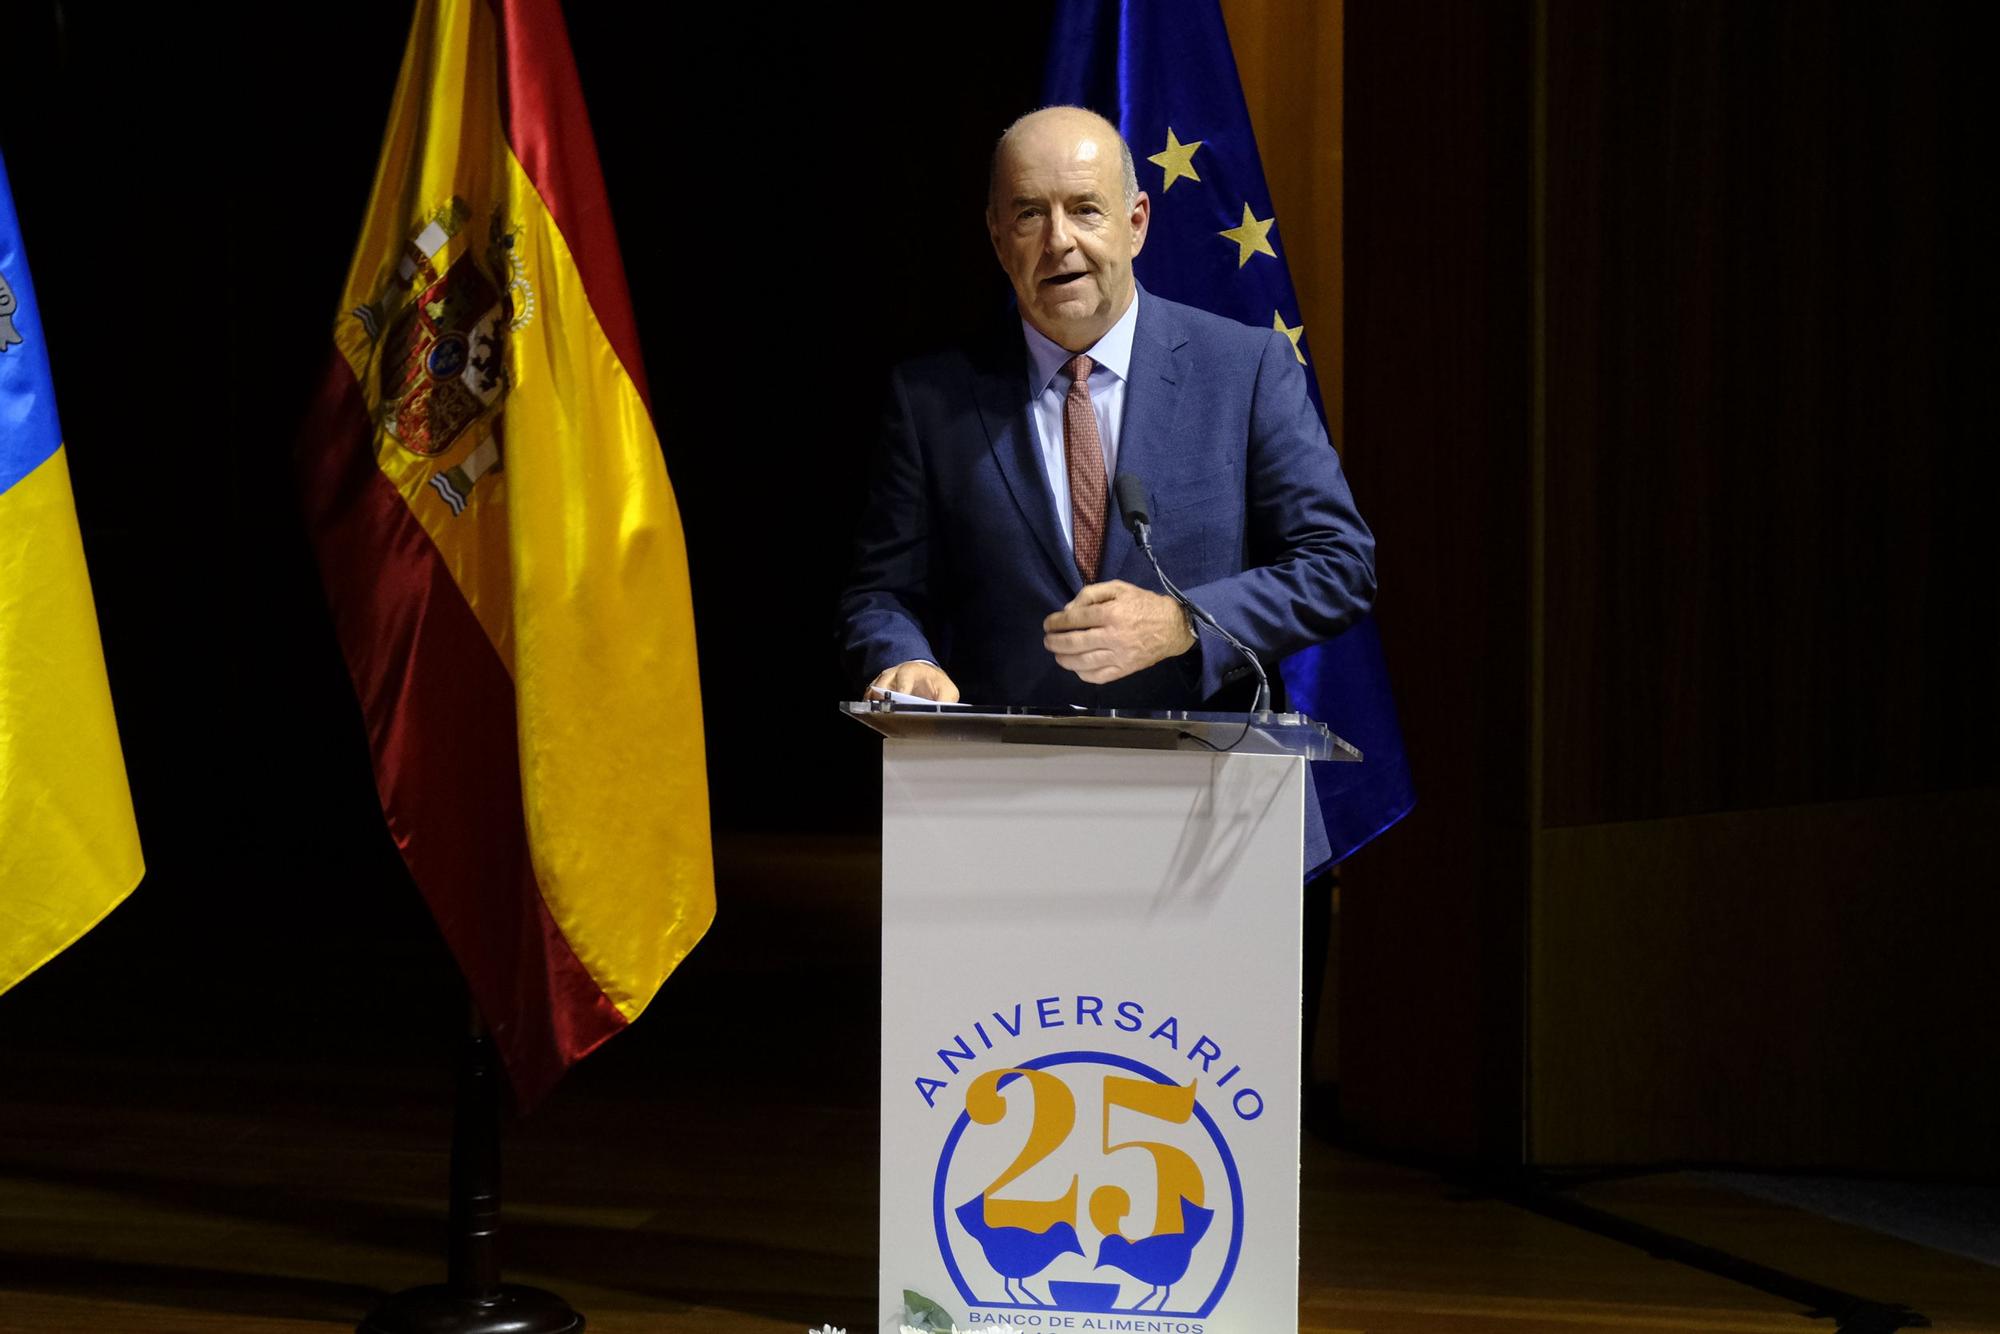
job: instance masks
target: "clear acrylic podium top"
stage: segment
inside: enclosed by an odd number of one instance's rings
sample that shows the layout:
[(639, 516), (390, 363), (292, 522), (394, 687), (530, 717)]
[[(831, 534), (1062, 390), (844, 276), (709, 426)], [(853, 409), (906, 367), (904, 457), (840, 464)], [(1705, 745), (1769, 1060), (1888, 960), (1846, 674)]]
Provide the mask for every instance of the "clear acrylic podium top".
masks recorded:
[(1311, 760), (1359, 762), (1362, 753), (1317, 721), (1299, 713), (1244, 713), (1063, 709), (919, 704), (883, 701), (843, 701), (840, 710), (864, 725), (891, 738), (1222, 752), (1300, 757)]

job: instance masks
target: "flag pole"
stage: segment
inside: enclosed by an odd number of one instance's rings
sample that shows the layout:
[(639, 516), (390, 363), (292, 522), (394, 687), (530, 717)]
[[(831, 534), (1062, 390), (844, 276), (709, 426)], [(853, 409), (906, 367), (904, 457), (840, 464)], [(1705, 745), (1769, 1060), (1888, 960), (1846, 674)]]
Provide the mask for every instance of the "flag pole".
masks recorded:
[(501, 1192), (500, 1128), (503, 1076), (495, 1044), (475, 1006), (469, 1006), (470, 1021), (459, 1063), (449, 1175), (449, 1212), (446, 1284), (415, 1287), (386, 1298), (358, 1327), (357, 1334), (580, 1334), (586, 1322), (561, 1296), (537, 1288), (500, 1282), (499, 1243)]

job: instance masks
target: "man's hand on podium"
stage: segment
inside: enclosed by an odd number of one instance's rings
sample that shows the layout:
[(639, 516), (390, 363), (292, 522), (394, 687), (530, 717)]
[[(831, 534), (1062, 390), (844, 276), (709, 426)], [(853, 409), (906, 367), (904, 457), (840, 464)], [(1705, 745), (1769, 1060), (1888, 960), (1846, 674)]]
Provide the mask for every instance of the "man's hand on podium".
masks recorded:
[(1196, 638), (1185, 612), (1173, 599), (1120, 580), (1086, 585), (1070, 603), (1044, 620), (1044, 643), (1061, 666), (1093, 685), (1115, 681), (1193, 648)]
[(901, 663), (880, 673), (867, 690), (866, 697), (872, 699), (884, 698), (889, 690), (944, 703), (957, 703), (960, 697), (958, 688), (946, 673), (934, 663), (918, 660)]

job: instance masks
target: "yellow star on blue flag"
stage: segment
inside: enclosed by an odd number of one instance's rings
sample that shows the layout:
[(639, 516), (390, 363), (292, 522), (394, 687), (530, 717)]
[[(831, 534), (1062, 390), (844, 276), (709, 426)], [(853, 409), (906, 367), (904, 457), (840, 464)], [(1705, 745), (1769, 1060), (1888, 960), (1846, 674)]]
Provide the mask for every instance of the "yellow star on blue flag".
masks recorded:
[(1191, 164), (1194, 151), (1202, 147), (1202, 140), (1184, 144), (1179, 141), (1170, 125), (1167, 131), (1167, 143), (1162, 152), (1149, 156), (1147, 161), (1164, 168), (1164, 179), (1161, 190), (1164, 196), (1177, 179), (1187, 179), (1199, 183), (1201, 179)]
[(1268, 233), (1275, 221), (1275, 217), (1258, 220), (1247, 201), (1243, 206), (1242, 219), (1238, 226), (1220, 231), (1218, 235), (1236, 243), (1239, 248), (1238, 267), (1245, 265), (1254, 254), (1262, 254), (1276, 258), (1276, 253), (1269, 242)]
[(1303, 323), (1296, 327), (1285, 324), (1281, 312), (1274, 311), (1272, 329), (1286, 335), (1290, 342), (1296, 358), (1302, 364), (1307, 364), (1300, 345), (1303, 332)]

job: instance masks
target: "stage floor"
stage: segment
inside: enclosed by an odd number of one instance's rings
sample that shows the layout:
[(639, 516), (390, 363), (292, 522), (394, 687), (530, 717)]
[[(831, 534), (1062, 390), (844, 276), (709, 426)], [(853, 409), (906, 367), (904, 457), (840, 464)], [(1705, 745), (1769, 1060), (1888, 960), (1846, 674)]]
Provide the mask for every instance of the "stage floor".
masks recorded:
[[(348, 1330), (384, 1293), (441, 1279), (452, 1053), (463, 1000), (427, 920), (408, 887), (331, 878), (284, 885), (286, 926), (205, 909), (200, 886), (148, 885), (96, 932), (0, 1000), (0, 1330), (12, 1334), (262, 1334)], [(722, 915), (638, 1025), (584, 1063), (541, 1110), (508, 1128), (504, 1255), (509, 1278), (562, 1292), (601, 1334), (799, 1334), (822, 1325), (873, 1334), (877, 1152), (874, 1098), (876, 864), (868, 842), (738, 840), (720, 849)], [(1539, 1334), (1543, 1331), (1831, 1332), (1803, 1306), (1411, 1168), (1370, 1160), (1309, 1137), (1305, 1145), (1302, 1328), (1312, 1334)], [(2000, 1270), (1674, 1173), (1576, 1186), (1566, 1197), (1809, 1281), (1924, 1312), (1938, 1331), (2000, 1331)]]
[[(13, 1062), (0, 1119), (0, 1331), (240, 1334), (346, 1330), (382, 1293), (440, 1277), (446, 1081), (411, 1073), (92, 1062), (44, 1058)], [(736, 1087), (726, 1099), (671, 1096), (656, 1085), (579, 1078), (509, 1135), (506, 1251), (510, 1277), (560, 1290), (604, 1333), (798, 1334), (823, 1323), (863, 1332), (872, 1303), (876, 1142), (868, 1109), (800, 1101), (796, 1090)], [(1518, 1334), (1546, 1330), (1803, 1332), (1832, 1326), (1779, 1299), (1402, 1167), (1379, 1163), (1307, 1141), (1302, 1330), (1403, 1334)], [(1815, 1280), (1924, 1310), (1938, 1330), (2000, 1330), (2000, 1270), (1669, 1175), (1583, 1187), (1585, 1201)]]

